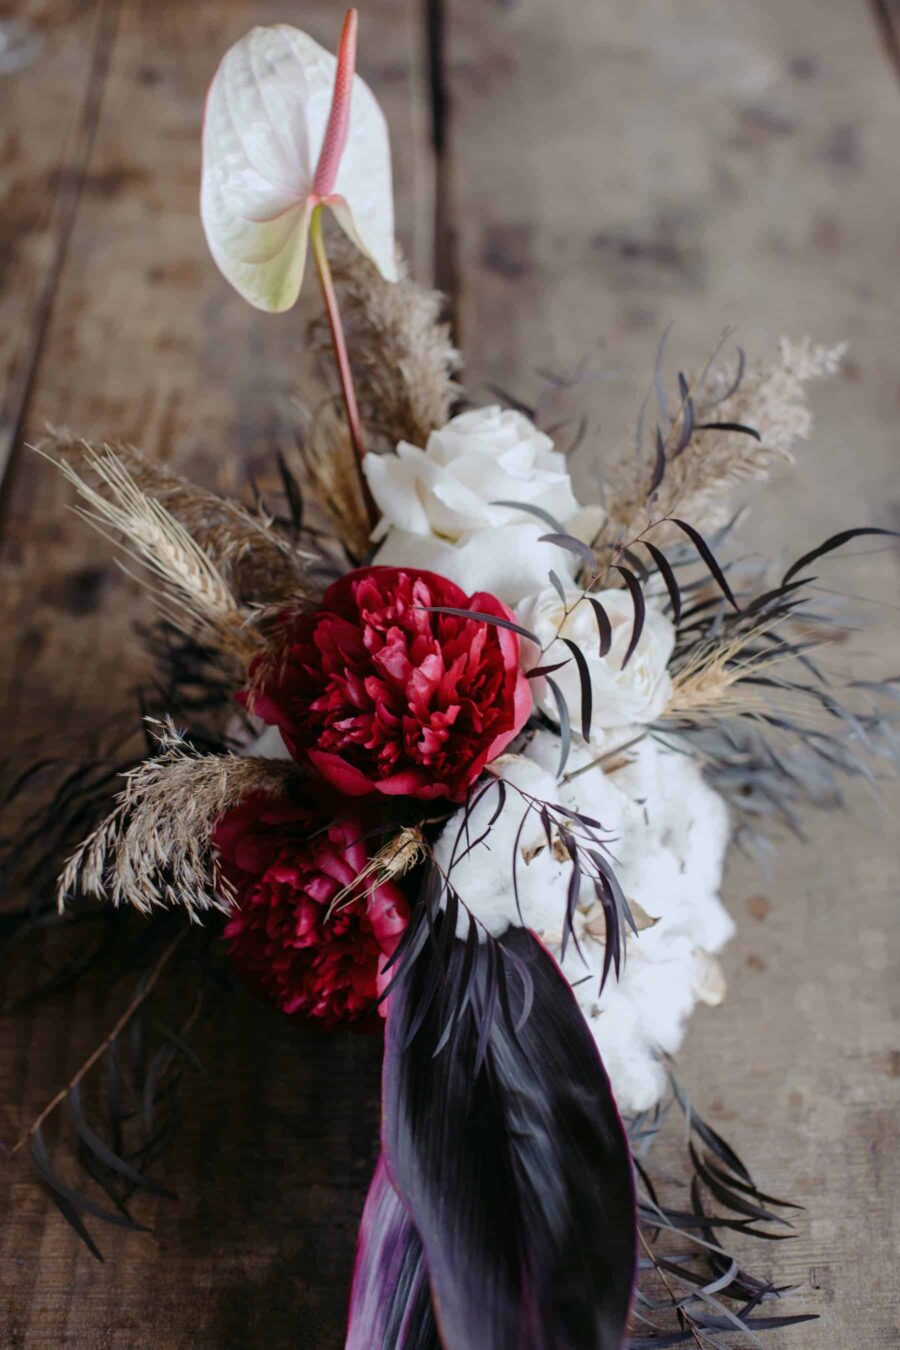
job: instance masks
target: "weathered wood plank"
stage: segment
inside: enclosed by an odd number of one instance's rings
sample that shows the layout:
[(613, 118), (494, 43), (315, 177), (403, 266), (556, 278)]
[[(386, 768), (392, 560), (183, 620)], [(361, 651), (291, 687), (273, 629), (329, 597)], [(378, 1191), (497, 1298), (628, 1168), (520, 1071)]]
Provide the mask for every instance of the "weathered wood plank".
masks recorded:
[[(332, 47), (342, 14), (329, 0), (314, 0), (292, 15), (274, 0), (228, 0), (204, 6), (106, 0), (103, 11), (112, 41), (93, 142), (71, 149), (66, 136), (91, 77), (93, 5), (31, 4), (45, 37), (41, 55), (19, 76), (3, 127), (12, 157), (4, 184), (17, 194), (28, 177), (33, 207), (5, 221), (28, 271), (7, 270), (0, 327), (19, 341), (13, 314), (40, 331), (32, 373), (10, 375), (8, 430), (33, 439), (48, 421), (90, 437), (126, 438), (223, 488), (244, 486), (251, 471), (269, 472), (275, 449), (289, 433), (291, 397), (316, 397), (302, 332), (315, 287), (294, 313), (274, 319), (252, 311), (222, 281), (208, 255), (196, 211), (204, 91), (221, 52), (253, 24), (291, 18)], [(12, 1347), (171, 1347), (245, 1344), (323, 1347), (341, 1345), (355, 1230), (377, 1147), (379, 1045), (365, 1037), (327, 1038), (289, 1025), (241, 994), (200, 1037), (208, 1074), (198, 1082), (187, 1124), (165, 1168), (178, 1202), (138, 1201), (139, 1218), (152, 1226), (152, 1235), (98, 1234), (107, 1262), (97, 1266), (37, 1186), (25, 1157), (0, 1170), (0, 1259), (0, 1344)], [(4, 727), (52, 752), (64, 740), (89, 745), (98, 727), (135, 705), (133, 686), (145, 668), (131, 625), (148, 613), (146, 601), (116, 569), (108, 547), (65, 509), (69, 499), (57, 475), (20, 444), (15, 451), (5, 497), (0, 563), (4, 660), (0, 688)], [(415, 0), (374, 0), (362, 18), (359, 67), (375, 89), (392, 124), (399, 233), (421, 276), (432, 269), (433, 179), (423, 17)], [(6, 1143), (17, 1135), (105, 1034), (130, 994), (107, 973), (5, 1024), (0, 1032), (0, 1130)], [(51, 197), (57, 183), (66, 182), (74, 215), (62, 249)], [(63, 259), (59, 277), (47, 288), (56, 255)]]
[[(503, 386), (530, 401), (540, 389), (539, 367), (570, 373), (586, 353), (592, 356), (578, 395), (558, 395), (556, 409), (588, 401), (592, 432), (579, 456), (582, 482), (590, 481), (590, 445), (602, 451), (633, 435), (633, 420), (652, 372), (656, 342), (670, 321), (669, 369), (696, 369), (728, 323), (743, 346), (759, 351), (785, 333), (852, 342), (846, 375), (815, 393), (818, 431), (802, 453), (803, 473), (772, 488), (743, 535), (749, 547), (801, 551), (845, 523), (898, 523), (896, 427), (900, 386), (897, 352), (899, 178), (896, 171), (897, 86), (866, 6), (692, 1), (646, 4), (446, 1), (445, 9), (451, 190), (456, 206), (456, 300), (472, 383)], [(900, 798), (894, 786), (882, 793), (883, 815), (863, 790), (850, 792), (851, 815), (809, 821), (809, 841), (785, 843), (770, 881), (735, 859), (726, 889), (741, 930), (726, 958), (732, 993), (724, 1008), (699, 1014), (680, 1062), (695, 1099), (770, 1187), (808, 1205), (797, 1240), (752, 1258), (806, 1290), (795, 1306), (819, 1312), (824, 1321), (772, 1338), (787, 1347), (896, 1345), (898, 1137), (897, 842), (890, 829)], [(882, 553), (821, 577), (888, 602), (860, 643), (866, 668), (893, 672), (898, 664), (896, 555)], [(763, 892), (771, 908), (750, 901)]]

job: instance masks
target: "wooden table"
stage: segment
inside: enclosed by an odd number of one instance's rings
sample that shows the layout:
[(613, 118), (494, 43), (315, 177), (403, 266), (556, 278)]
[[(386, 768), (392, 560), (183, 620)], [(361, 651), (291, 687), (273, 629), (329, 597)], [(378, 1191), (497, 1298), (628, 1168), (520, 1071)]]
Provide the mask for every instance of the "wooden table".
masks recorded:
[[(361, 65), (392, 123), (399, 229), (418, 276), (446, 288), (475, 399), (497, 386), (530, 400), (547, 368), (564, 375), (591, 354), (594, 444), (628, 433), (665, 324), (679, 365), (691, 369), (729, 323), (752, 352), (788, 333), (853, 344), (844, 376), (816, 393), (816, 438), (802, 449), (804, 474), (771, 490), (744, 537), (755, 545), (802, 549), (845, 523), (899, 524), (900, 99), (895, 0), (556, 0), (369, 0), (362, 12)], [(1, 723), (8, 738), (85, 736), (127, 702), (144, 665), (130, 625), (145, 608), (100, 541), (67, 512), (62, 481), (23, 447), (49, 421), (90, 437), (126, 437), (220, 488), (240, 488), (284, 440), (288, 400), (309, 385), (301, 315), (259, 317), (222, 282), (207, 255), (196, 212), (202, 96), (219, 54), (254, 22), (294, 21), (333, 47), (341, 6), (313, 0), (0, 0), (0, 18), (23, 22), (22, 67), (0, 76), (0, 462), (3, 466)], [(355, 1228), (373, 1160), (377, 1128), (377, 1045), (361, 1038), (317, 1039), (244, 1000), (223, 1009), (201, 1039), (207, 1068), (165, 1172), (180, 1198), (138, 1203), (149, 1234), (102, 1233), (106, 1264), (97, 1264), (51, 1207), (24, 1160), (0, 1169), (0, 1344), (7, 1347), (332, 1347), (340, 1344)], [(824, 1319), (771, 1340), (786, 1347), (896, 1347), (900, 1029), (897, 1022), (896, 789), (884, 789), (878, 806), (862, 791), (850, 791), (850, 814), (810, 820), (808, 842), (786, 842), (769, 880), (741, 861), (730, 866), (726, 893), (741, 931), (726, 958), (731, 994), (723, 1008), (698, 1014), (680, 1062), (696, 1101), (756, 1167), (760, 1181), (807, 1203), (798, 1238), (762, 1256)], [(127, 992), (96, 980), (7, 1021), (0, 1032), (0, 1129), (7, 1140), (28, 1123), (117, 1016)], [(895, 608), (887, 608), (863, 640), (866, 669), (900, 669)], [(854, 586), (895, 603), (897, 558), (882, 552), (855, 565)]]

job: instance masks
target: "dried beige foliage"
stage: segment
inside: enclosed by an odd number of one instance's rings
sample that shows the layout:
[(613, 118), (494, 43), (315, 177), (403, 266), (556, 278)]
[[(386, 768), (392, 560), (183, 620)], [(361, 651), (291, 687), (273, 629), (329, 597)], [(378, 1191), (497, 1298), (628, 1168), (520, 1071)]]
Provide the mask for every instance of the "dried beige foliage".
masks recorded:
[[(838, 372), (847, 344), (830, 347), (782, 338), (775, 358), (747, 369), (736, 391), (728, 393), (733, 374), (723, 369), (713, 369), (693, 391), (696, 423), (734, 423), (755, 428), (761, 440), (743, 433), (724, 430), (697, 431), (679, 455), (672, 454), (682, 430), (682, 411), (675, 416), (665, 444), (668, 454), (665, 474), (650, 504), (648, 498), (652, 472), (645, 464), (636, 471), (633, 462), (612, 465), (606, 480), (608, 519), (599, 543), (605, 546), (635, 540), (651, 523), (672, 515), (684, 518), (704, 533), (723, 525), (731, 515), (733, 488), (744, 483), (765, 480), (777, 465), (794, 463), (793, 446), (810, 435), (813, 422), (806, 389), (808, 383)], [(675, 527), (656, 526), (651, 538), (658, 543), (675, 536)]]
[(293, 762), (231, 755), (200, 755), (182, 740), (170, 722), (153, 724), (161, 752), (124, 775), (125, 784), (113, 811), (69, 859), (58, 883), (58, 904), (61, 911), (70, 896), (82, 893), (149, 912), (154, 906), (184, 906), (192, 920), (209, 909), (228, 911), (230, 901), (221, 884), (214, 885), (210, 863), (211, 837), (216, 822), (222, 815), (255, 792), (281, 796), (298, 772)]
[(180, 524), (221, 575), (238, 602), (244, 605), (270, 605), (308, 589), (307, 571), (313, 555), (299, 549), (276, 528), (270, 518), (197, 485), (177, 471), (131, 446), (119, 444), (97, 447), (62, 432), (51, 431), (37, 448), (58, 464), (70, 478), (87, 469), (101, 495), (108, 496), (116, 490), (107, 480), (106, 468), (123, 471), (138, 492), (151, 499)]
[[(391, 450), (401, 439), (423, 446), (429, 433), (446, 422), (460, 390), (454, 378), (460, 366), (459, 354), (451, 342), (449, 326), (441, 320), (444, 297), (411, 281), (402, 257), (398, 257), (399, 281), (387, 283), (372, 264), (340, 233), (336, 232), (328, 247), (361, 413), (367, 435)], [(330, 359), (330, 338), (324, 320), (318, 319), (310, 326), (313, 344)]]

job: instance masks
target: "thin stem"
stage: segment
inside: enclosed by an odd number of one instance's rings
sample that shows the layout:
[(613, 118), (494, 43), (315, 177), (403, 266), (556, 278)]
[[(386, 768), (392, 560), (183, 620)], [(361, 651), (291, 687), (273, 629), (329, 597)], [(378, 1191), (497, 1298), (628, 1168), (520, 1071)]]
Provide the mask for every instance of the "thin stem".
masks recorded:
[(325, 247), (322, 223), (322, 205), (316, 205), (313, 210), (310, 225), (309, 238), (318, 273), (322, 295), (328, 319), (350, 434), (356, 456), (358, 479), (370, 524), (375, 525), (377, 513), (362, 467), (366, 449), (347, 349), (332, 275)]
[(16, 1154), (26, 1145), (47, 1118), (81, 1081), (117, 1037), (138, 1009), (148, 997), (175, 951), (188, 932), (184, 927), (162, 953), (146, 980), (141, 983), (131, 1000), (109, 1033), (90, 1055), (67, 1085), (58, 1092), (44, 1108), (27, 1130), (8, 1151), (9, 1156)]

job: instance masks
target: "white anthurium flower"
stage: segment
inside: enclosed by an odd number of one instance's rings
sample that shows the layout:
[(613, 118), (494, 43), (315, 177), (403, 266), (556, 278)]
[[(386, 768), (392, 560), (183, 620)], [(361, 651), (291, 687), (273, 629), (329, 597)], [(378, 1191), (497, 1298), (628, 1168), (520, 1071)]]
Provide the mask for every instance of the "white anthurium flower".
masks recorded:
[[(481, 838), (498, 805), (496, 794), (488, 791), (476, 805), (465, 827), (463, 811), (450, 819), (435, 847), (436, 860), (449, 874), (466, 908), (495, 937), (520, 923), (531, 927), (559, 960), (571, 865), (564, 848), (548, 847), (542, 823), (520, 793), (586, 814), (601, 822), (610, 860), (640, 930), (626, 936), (624, 964), (618, 980), (612, 972), (601, 994), (600, 983), (605, 953), (605, 921), (589, 878), (583, 878), (573, 922), (578, 945), (569, 941), (562, 966), (599, 1048), (621, 1110), (648, 1110), (666, 1090), (666, 1075), (660, 1056), (679, 1050), (688, 1018), (698, 1001), (714, 1004), (724, 996), (724, 979), (715, 956), (735, 930), (719, 896), (729, 827), (726, 805), (707, 784), (695, 759), (660, 745), (648, 735), (614, 761), (615, 769), (593, 766), (589, 748), (573, 746), (568, 769), (584, 771), (558, 782), (559, 737), (540, 731), (521, 754), (503, 756), (491, 767), (508, 785), (503, 808), (486, 838)], [(641, 733), (637, 726), (616, 735), (625, 744)], [(518, 905), (511, 877), (514, 849), (518, 882)], [(469, 915), (462, 909), (458, 932), (463, 936)], [(468, 849), (466, 838), (480, 841)]]
[[(626, 726), (653, 722), (661, 715), (671, 696), (672, 686), (667, 668), (675, 643), (675, 626), (658, 608), (652, 598), (648, 601), (643, 628), (635, 650), (623, 666), (633, 632), (634, 606), (628, 590), (611, 589), (594, 594), (609, 618), (613, 638), (607, 655), (600, 656), (598, 625), (593, 607), (580, 590), (565, 589), (565, 602), (552, 586), (518, 603), (517, 619), (539, 639), (544, 652), (527, 642), (523, 644), (522, 660), (526, 669), (568, 661), (552, 676), (566, 701), (573, 729), (579, 727), (581, 715), (581, 683), (577, 666), (563, 638), (575, 642), (584, 656), (592, 689), (592, 740), (600, 745), (604, 739), (603, 733)], [(536, 704), (554, 720), (559, 717), (553, 693), (543, 676), (531, 681)]]
[(486, 590), (515, 605), (524, 595), (546, 585), (550, 568), (571, 582), (577, 563), (570, 553), (540, 539), (554, 527), (518, 505), (537, 508), (580, 537), (595, 533), (601, 523), (595, 513), (582, 513), (574, 494), (565, 457), (554, 450), (553, 441), (520, 412), (492, 406), (464, 412), (430, 435), (424, 449), (401, 441), (395, 454), (365, 456), (364, 471), (382, 518), (373, 537), (382, 544), (375, 557), (376, 563), (422, 567), (443, 574), (467, 591)]
[(397, 280), (389, 139), (385, 119), (371, 90), (354, 72), (357, 13), (349, 11), (337, 59), (305, 33), (285, 24), (254, 28), (226, 53), (210, 85), (204, 118), (201, 217), (213, 258), (226, 278), (253, 306), (271, 312), (283, 312), (296, 302), (303, 278), (312, 211), (318, 205), (328, 205), (347, 234), (388, 280)]

